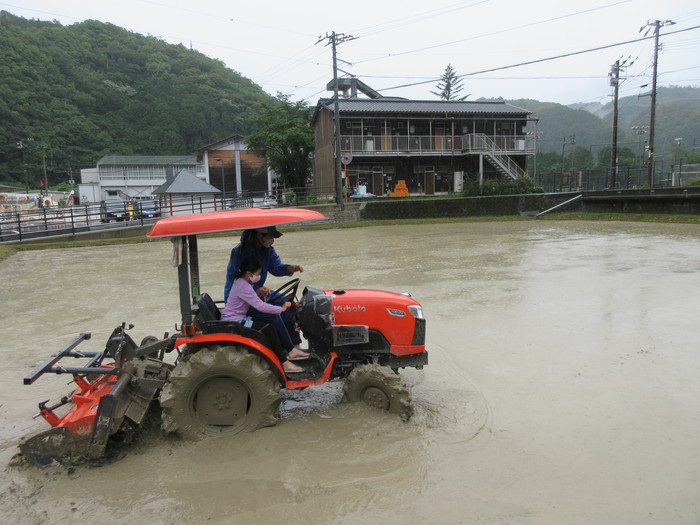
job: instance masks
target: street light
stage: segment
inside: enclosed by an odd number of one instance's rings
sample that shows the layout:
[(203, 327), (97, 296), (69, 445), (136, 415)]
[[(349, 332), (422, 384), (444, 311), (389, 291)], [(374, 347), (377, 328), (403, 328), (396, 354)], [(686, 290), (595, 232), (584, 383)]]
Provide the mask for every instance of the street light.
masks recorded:
[(224, 168), (224, 162), (222, 158), (214, 158), (213, 160), (221, 163), (221, 167), (222, 187), (222, 191), (223, 195), (222, 199), (224, 210), (226, 209), (225, 193), (226, 193), (225, 185)]
[(42, 150), (42, 156), (43, 176), (43, 180), (47, 197), (49, 194), (49, 188), (47, 172), (46, 167), (46, 154), (45, 156), (46, 151), (49, 147), (45, 145), (39, 145), (39, 146)]
[(27, 175), (27, 171), (25, 157), (25, 146), (24, 141), (32, 140), (34, 139), (22, 139), (16, 142), (17, 148), (21, 150), (22, 154), (22, 167), (24, 176), (26, 191), (29, 192), (29, 185)]

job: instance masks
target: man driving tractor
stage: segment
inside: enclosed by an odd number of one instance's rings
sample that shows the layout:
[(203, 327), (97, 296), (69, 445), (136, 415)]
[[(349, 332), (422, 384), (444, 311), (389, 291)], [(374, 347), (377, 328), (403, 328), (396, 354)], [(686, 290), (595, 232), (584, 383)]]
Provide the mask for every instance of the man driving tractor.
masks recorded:
[[(274, 240), (282, 236), (275, 226), (271, 227), (246, 230), (241, 234), (240, 243), (232, 249), (227, 269), (226, 282), (224, 290), (224, 300), (227, 301), (235, 276), (236, 272), (247, 257), (252, 257), (258, 260), (262, 267), (259, 281), (253, 284), (254, 289), (260, 298), (264, 300), (275, 297), (275, 292), (264, 286), (268, 272), (277, 277), (290, 276), (297, 272), (304, 272), (303, 266), (283, 263), (273, 246)], [(267, 314), (251, 307), (247, 315), (260, 319), (265, 319), (276, 327), (280, 335), (281, 341), (285, 347), (293, 346), (300, 350), (301, 342), (301, 336), (294, 326), (294, 322), (290, 309), (283, 312), (280, 317)]]

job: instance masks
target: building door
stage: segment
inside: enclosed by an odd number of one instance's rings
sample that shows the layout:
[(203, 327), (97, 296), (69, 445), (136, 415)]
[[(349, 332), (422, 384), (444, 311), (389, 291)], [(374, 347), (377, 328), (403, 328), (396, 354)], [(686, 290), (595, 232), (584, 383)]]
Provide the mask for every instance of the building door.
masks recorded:
[(435, 172), (426, 172), (424, 175), (424, 186), (426, 195), (433, 195), (435, 192)]
[(445, 128), (444, 124), (436, 124), (435, 129), (435, 150), (445, 150)]
[(385, 122), (382, 126), (381, 131), (381, 151), (391, 151), (391, 128), (390, 124)]
[(384, 176), (383, 173), (377, 172), (372, 173), (372, 188), (367, 190), (371, 193), (375, 195), (381, 195), (384, 193), (383, 184), (383, 180)]

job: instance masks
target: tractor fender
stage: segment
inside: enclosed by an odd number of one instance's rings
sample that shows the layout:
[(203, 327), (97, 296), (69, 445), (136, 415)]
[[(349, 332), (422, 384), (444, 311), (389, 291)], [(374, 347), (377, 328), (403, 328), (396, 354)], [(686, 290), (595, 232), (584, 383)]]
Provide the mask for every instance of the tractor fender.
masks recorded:
[(263, 358), (268, 364), (270, 368), (284, 386), (287, 381), (282, 366), (279, 360), (272, 350), (257, 340), (236, 334), (226, 333), (213, 333), (209, 334), (197, 334), (190, 336), (176, 337), (174, 347), (178, 349), (181, 345), (188, 344), (196, 345), (215, 342), (224, 343), (226, 342), (233, 343), (247, 347), (250, 352)]

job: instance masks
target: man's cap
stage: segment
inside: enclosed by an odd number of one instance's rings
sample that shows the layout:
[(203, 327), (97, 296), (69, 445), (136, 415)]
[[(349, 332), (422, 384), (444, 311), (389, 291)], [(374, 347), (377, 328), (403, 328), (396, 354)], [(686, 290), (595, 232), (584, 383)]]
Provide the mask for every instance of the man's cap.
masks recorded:
[(275, 226), (269, 226), (271, 227), (257, 229), (258, 232), (267, 234), (276, 239), (277, 238), (281, 237), (283, 234), (277, 230)]

